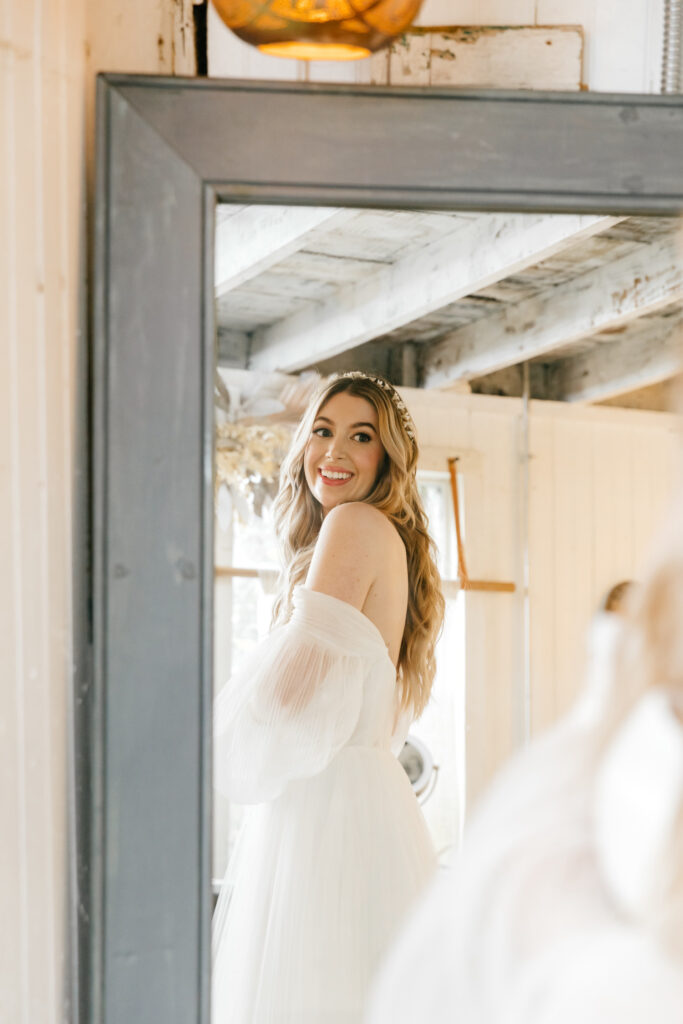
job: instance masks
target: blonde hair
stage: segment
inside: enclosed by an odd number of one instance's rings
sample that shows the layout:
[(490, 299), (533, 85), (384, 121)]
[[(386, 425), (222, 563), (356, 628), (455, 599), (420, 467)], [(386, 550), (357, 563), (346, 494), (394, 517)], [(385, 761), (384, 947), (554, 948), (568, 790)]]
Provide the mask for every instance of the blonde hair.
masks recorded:
[(273, 624), (287, 621), (291, 615), (293, 587), (305, 581), (323, 518), (322, 507), (308, 487), (304, 472), (304, 456), (314, 423), (321, 409), (332, 396), (342, 392), (366, 399), (374, 406), (378, 417), (379, 437), (385, 451), (384, 461), (373, 488), (364, 500), (384, 513), (396, 528), (406, 547), (408, 575), (408, 607), (397, 667), (401, 705), (419, 715), (427, 704), (436, 671), (435, 645), (442, 626), (445, 604), (435, 560), (435, 545), (428, 532), (428, 521), (417, 487), (416, 474), (418, 451), (416, 439), (408, 434), (406, 422), (392, 395), (399, 397), (386, 379), (355, 375), (337, 377), (322, 383), (312, 398), (294, 435), (290, 449), (281, 467), (279, 491), (274, 505), (274, 522), (284, 561), (283, 582), (273, 608)]

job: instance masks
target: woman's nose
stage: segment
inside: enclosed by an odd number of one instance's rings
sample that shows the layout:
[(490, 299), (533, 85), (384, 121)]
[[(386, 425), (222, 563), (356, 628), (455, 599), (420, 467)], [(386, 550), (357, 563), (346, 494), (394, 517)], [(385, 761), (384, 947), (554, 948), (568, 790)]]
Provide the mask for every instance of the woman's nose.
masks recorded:
[(330, 437), (327, 449), (327, 454), (330, 460), (341, 457), (345, 451), (345, 442), (343, 437)]

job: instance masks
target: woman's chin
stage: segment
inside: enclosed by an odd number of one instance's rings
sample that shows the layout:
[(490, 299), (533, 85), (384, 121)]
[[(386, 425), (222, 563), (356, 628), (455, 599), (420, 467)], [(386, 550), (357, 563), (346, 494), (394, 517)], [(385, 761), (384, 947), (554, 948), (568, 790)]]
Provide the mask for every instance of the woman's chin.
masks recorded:
[(348, 501), (352, 499), (342, 494), (331, 494), (324, 491), (316, 495), (322, 507), (324, 514), (343, 502)]

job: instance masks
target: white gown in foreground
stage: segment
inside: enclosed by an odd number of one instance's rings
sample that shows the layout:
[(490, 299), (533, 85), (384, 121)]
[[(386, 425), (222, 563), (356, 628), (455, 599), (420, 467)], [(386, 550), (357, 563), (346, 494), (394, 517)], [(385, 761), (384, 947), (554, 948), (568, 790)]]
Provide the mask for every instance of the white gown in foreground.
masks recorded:
[(367, 1024), (633, 1024), (683, 1024), (683, 724), (674, 712), (672, 695), (663, 689), (648, 689), (607, 744), (602, 726), (619, 680), (613, 676), (612, 653), (621, 628), (616, 616), (601, 616), (593, 627), (590, 689), (575, 711), (511, 763), (495, 781), (466, 830), (460, 857), (451, 873), (437, 879), (409, 919), (405, 929), (383, 966), (368, 1005)]
[(299, 586), (294, 591), (294, 612), (289, 622), (273, 630), (219, 694), (214, 709), (214, 786), (231, 801), (257, 805), (247, 810), (213, 920), (212, 1024), (359, 1024), (373, 974), (409, 909), (434, 875), (436, 861), (429, 834), (407, 777), (397, 758), (410, 722), (404, 717), (396, 730), (396, 671), (379, 630), (362, 612), (339, 599)]

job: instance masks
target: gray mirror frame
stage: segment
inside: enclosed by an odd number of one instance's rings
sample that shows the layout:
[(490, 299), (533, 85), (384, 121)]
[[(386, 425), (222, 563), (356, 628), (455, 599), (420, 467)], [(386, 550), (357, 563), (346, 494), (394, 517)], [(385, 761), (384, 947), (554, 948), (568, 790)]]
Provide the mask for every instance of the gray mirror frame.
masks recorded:
[(213, 217), (216, 200), (495, 210), (677, 214), (683, 206), (683, 96), (489, 92), (433, 89), (400, 89), (164, 78), (107, 74), (98, 81), (97, 169), (93, 379), (92, 672), (89, 727), (79, 739), (77, 791), (80, 795), (81, 939), (87, 950), (79, 977), (92, 1024), (209, 1024), (210, 908), (210, 745), (213, 551), (212, 530)]

